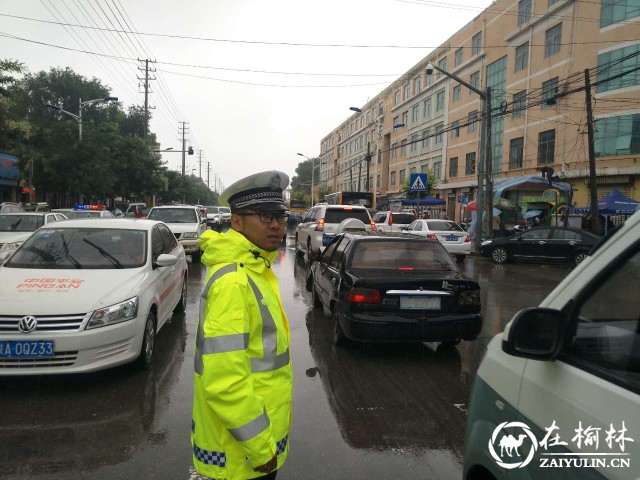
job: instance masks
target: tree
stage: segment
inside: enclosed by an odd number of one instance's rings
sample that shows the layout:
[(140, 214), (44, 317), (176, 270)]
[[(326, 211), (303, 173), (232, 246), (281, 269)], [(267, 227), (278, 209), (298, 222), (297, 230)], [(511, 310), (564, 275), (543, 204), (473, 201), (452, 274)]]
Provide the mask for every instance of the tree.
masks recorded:
[(293, 176), (291, 182), (292, 196), (295, 192), (299, 191), (311, 194), (312, 168), (312, 162), (315, 162), (314, 180), (316, 183), (319, 179), (319, 158), (305, 160), (299, 163), (295, 171), (296, 175)]
[(11, 112), (16, 106), (16, 100), (11, 90), (17, 81), (16, 76), (25, 72), (25, 68), (22, 63), (12, 60), (0, 60), (0, 151), (13, 151), (14, 147), (30, 137), (32, 131), (30, 123), (23, 118), (11, 116)]
[(433, 170), (428, 168), (427, 175), (427, 190), (423, 192), (416, 192), (410, 190), (410, 176), (406, 181), (404, 185), (402, 186), (401, 191), (405, 194), (406, 198), (418, 198), (418, 196), (432, 196), (435, 194), (435, 190), (438, 184), (438, 181), (433, 174)]

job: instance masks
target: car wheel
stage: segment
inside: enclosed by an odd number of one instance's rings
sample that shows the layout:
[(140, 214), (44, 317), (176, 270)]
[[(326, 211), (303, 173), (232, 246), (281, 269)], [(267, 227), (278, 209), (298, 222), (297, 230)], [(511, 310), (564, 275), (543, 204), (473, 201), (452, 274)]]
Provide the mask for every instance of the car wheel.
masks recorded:
[(495, 247), (492, 251), (491, 253), (491, 257), (494, 262), (498, 264), (502, 264), (507, 262), (508, 258), (508, 254), (507, 250), (503, 247)]
[(134, 362), (134, 368), (141, 370), (146, 370), (152, 365), (156, 332), (156, 319), (155, 314), (152, 310), (148, 315), (145, 325), (143, 336), (143, 340), (140, 353), (138, 357)]
[(332, 341), (334, 345), (338, 347), (344, 346), (349, 342), (343, 331), (339, 321), (339, 315), (335, 306), (331, 316), (332, 324)]
[(588, 253), (584, 252), (577, 252), (575, 255), (574, 259), (574, 263), (575, 265), (579, 265), (581, 263), (589, 256)]
[[(314, 308), (322, 308), (322, 304), (318, 295), (317, 294), (316, 288), (314, 284), (312, 283), (311, 291), (312, 297), (312, 303)], [(313, 283), (313, 278), (312, 281)]]
[(301, 250), (300, 247), (298, 239), (298, 235), (295, 236), (295, 241), (296, 255), (301, 257), (304, 255), (304, 251)]
[(186, 274), (185, 276), (182, 283), (182, 290), (180, 299), (178, 303), (174, 309), (174, 313), (181, 313), (185, 311), (187, 303), (187, 281)]

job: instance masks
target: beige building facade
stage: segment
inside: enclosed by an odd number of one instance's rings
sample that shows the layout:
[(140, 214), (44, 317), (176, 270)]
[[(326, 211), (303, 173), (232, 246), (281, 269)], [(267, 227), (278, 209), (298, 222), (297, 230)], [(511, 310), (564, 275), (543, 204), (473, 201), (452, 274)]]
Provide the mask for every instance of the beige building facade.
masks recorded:
[[(589, 156), (585, 89), (587, 68), (590, 83), (593, 112), (598, 197), (602, 197), (614, 188), (636, 200), (640, 200), (640, 11), (637, 0), (594, 2), (580, 2), (573, 0), (498, 0), (407, 72), (322, 139), (320, 176), (323, 183), (334, 191), (366, 189), (367, 143), (371, 154), (368, 180), (369, 190), (375, 193), (378, 209), (393, 207), (411, 173), (428, 171), (437, 181), (436, 196), (445, 201), (449, 218), (460, 220), (468, 216), (462, 203), (476, 199), (483, 111), (480, 96), (450, 77), (436, 71), (428, 76), (426, 68), (430, 62), (485, 92), (488, 86), (492, 95), (491, 174), (494, 184), (504, 179), (532, 175), (540, 177), (545, 169), (552, 169), (562, 182), (573, 186), (573, 203), (577, 206), (589, 205)], [(513, 190), (509, 198), (526, 210), (527, 203), (541, 200), (540, 192)]]

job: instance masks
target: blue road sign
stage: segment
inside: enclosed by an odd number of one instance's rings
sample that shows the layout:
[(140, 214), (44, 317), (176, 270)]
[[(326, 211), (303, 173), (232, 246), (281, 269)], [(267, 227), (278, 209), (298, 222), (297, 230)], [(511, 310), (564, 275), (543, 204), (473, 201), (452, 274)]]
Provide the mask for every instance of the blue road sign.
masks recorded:
[(410, 191), (418, 191), (420, 192), (427, 191), (428, 186), (427, 173), (414, 173), (410, 175)]

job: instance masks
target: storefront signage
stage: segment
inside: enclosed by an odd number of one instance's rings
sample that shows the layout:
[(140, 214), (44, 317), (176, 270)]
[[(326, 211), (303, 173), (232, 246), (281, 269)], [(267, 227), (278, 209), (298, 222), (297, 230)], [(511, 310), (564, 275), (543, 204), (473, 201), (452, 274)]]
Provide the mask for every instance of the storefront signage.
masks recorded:
[(11, 155), (5, 154), (0, 152), (0, 178), (10, 179), (17, 180), (20, 176), (20, 171), (18, 167), (18, 158)]

